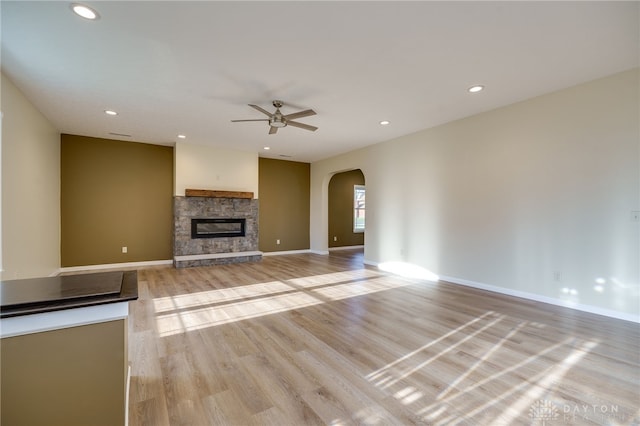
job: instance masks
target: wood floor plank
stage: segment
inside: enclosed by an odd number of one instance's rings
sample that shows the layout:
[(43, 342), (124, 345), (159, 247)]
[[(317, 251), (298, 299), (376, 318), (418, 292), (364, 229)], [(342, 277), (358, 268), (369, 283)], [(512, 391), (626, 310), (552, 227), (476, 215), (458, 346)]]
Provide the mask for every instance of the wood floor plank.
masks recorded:
[(130, 408), (130, 415), (129, 420), (130, 424), (134, 424), (142, 426), (155, 426), (170, 425), (169, 420), (165, 398), (155, 397), (144, 400), (138, 401), (132, 404)]
[(268, 359), (262, 354), (257, 355), (250, 355), (242, 358), (243, 365), (247, 374), (251, 375), (260, 388), (263, 393), (268, 396), (275, 408), (276, 406), (281, 416), (280, 420), (280, 424), (322, 425), (323, 423), (319, 416), (313, 411), (302, 397), (299, 391), (287, 378), (287, 377), (274, 367)]
[(266, 257), (260, 262), (180, 269), (162, 266), (139, 270), (140, 299), (130, 304), (129, 357), (132, 367), (130, 398), (130, 425), (268, 425), (291, 426), (308, 425), (521, 425), (542, 424), (533, 408), (542, 404), (554, 421), (567, 424), (624, 425), (640, 424), (640, 326), (632, 323), (443, 282), (436, 283), (394, 276), (363, 264), (361, 250), (345, 250), (328, 255), (300, 254)]

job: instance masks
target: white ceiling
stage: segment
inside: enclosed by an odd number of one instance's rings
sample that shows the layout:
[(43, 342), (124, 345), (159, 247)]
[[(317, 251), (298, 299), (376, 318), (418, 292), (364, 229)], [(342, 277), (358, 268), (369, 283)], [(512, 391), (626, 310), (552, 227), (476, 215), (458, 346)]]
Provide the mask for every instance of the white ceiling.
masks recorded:
[[(187, 135), (187, 142), (258, 152), (261, 156), (311, 162), (638, 66), (640, 54), (640, 2), (348, 2), (326, 1), (270, 2), (86, 1), (102, 15), (98, 21), (87, 21), (72, 14), (68, 2), (1, 1), (2, 35), (2, 70), (62, 133), (164, 144), (174, 143), (179, 132)], [(271, 111), (273, 99), (285, 100), (284, 114), (312, 107), (318, 115), (297, 120), (320, 128), (315, 133), (289, 126), (269, 136), (266, 122), (230, 123), (232, 119), (265, 118), (246, 104), (253, 103)], [(487, 86), (479, 94), (469, 94), (466, 89), (475, 83)], [(116, 118), (104, 115), (105, 108), (118, 111)], [(380, 120), (391, 120), (390, 126), (379, 126)], [(117, 137), (110, 133), (128, 134), (132, 137)]]

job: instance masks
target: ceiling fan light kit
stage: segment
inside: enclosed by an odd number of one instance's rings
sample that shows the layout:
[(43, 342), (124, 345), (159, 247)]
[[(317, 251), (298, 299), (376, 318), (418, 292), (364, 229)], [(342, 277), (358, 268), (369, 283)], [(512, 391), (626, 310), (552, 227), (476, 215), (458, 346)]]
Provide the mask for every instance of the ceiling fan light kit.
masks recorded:
[(270, 128), (268, 134), (275, 134), (279, 128), (287, 127), (288, 125), (311, 131), (317, 130), (317, 127), (298, 122), (291, 120), (309, 116), (316, 115), (316, 112), (311, 109), (285, 115), (280, 112), (280, 108), (284, 106), (284, 102), (280, 100), (273, 100), (272, 105), (276, 108), (275, 112), (271, 113), (257, 105), (249, 104), (249, 106), (268, 116), (270, 118), (261, 119), (230, 120), (233, 122), (262, 121), (268, 121)]

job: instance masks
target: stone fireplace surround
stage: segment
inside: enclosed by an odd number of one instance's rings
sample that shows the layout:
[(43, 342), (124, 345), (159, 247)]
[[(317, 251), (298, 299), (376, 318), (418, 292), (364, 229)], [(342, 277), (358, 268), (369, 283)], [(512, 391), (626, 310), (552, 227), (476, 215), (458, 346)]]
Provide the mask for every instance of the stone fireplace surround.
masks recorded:
[[(187, 190), (185, 196), (174, 196), (174, 221), (173, 248), (174, 266), (178, 268), (253, 261), (259, 261), (262, 257), (262, 252), (258, 251), (258, 200), (253, 198), (253, 193), (235, 193), (219, 191), (193, 190)], [(191, 238), (191, 218), (245, 218), (245, 237), (201, 238)], [(189, 194), (198, 194), (193, 197)]]

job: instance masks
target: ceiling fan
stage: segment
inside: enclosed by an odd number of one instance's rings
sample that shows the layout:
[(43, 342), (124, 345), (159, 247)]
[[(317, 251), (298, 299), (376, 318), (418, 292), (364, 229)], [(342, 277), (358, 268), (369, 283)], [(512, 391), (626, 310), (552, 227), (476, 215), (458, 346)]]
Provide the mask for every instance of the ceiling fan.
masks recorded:
[(319, 128), (291, 120), (314, 115), (317, 113), (311, 109), (285, 115), (280, 112), (280, 108), (284, 105), (284, 102), (279, 100), (275, 100), (271, 103), (277, 110), (272, 114), (259, 106), (250, 104), (249, 106), (261, 112), (269, 117), (264, 119), (256, 119), (230, 120), (233, 122), (268, 121), (270, 127), (269, 134), (275, 134), (279, 128), (285, 127), (289, 125), (311, 131), (315, 131)]

